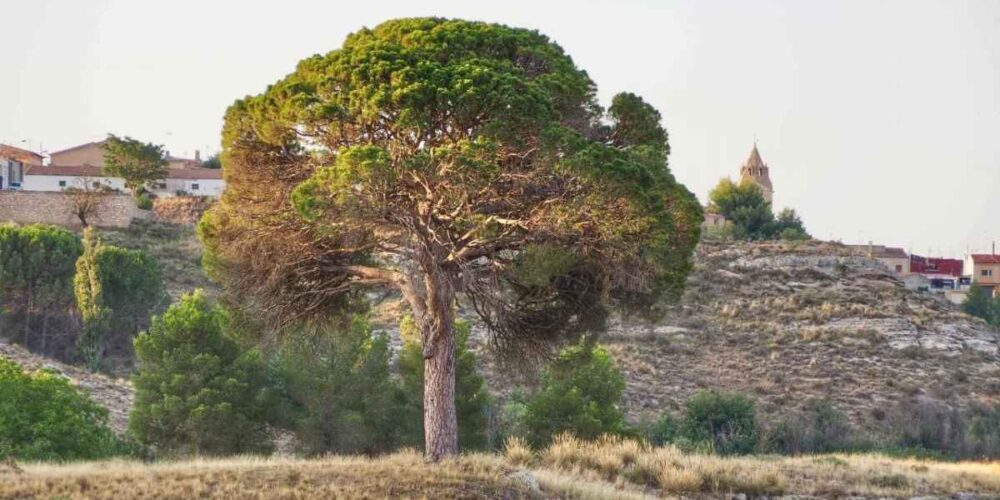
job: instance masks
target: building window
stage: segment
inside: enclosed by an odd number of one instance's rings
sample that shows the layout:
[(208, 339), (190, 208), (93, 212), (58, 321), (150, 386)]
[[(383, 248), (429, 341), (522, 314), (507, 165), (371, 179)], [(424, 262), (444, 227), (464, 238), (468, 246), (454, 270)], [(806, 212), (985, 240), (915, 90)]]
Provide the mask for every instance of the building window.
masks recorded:
[(199, 184), (197, 183), (193, 183), (191, 186), (191, 190), (194, 191), (199, 190)]
[(66, 187), (67, 184), (65, 180), (59, 180), (58, 182), (58, 186), (61, 187)]
[(167, 188), (167, 184), (165, 182), (161, 182), (156, 184), (156, 188), (159, 189), (165, 189)]
[(984, 269), (982, 270), (981, 271), (981, 276), (985, 277), (989, 277), (992, 276), (992, 269)]
[(901, 265), (895, 265), (895, 271), (898, 273), (902, 273), (903, 271), (903, 266)]

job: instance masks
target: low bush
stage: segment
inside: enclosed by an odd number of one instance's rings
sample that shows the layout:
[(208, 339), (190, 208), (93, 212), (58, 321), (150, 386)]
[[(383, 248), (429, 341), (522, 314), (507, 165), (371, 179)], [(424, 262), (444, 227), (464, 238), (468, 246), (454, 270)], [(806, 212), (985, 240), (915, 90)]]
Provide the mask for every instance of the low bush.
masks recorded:
[(808, 401), (803, 409), (790, 411), (773, 423), (767, 431), (763, 446), (764, 451), (788, 454), (815, 453), (826, 453), (838, 451), (846, 451), (854, 447), (853, 437), (857, 432), (851, 425), (846, 415), (829, 401), (816, 399)]
[(536, 445), (545, 445), (557, 434), (568, 432), (584, 439), (593, 439), (605, 434), (630, 434), (619, 406), (622, 400), (625, 385), (623, 376), (605, 349), (586, 341), (563, 350), (544, 372), (540, 391), (528, 401), (524, 417), (529, 441)]
[(647, 426), (644, 430), (645, 437), (652, 445), (659, 446), (674, 442), (677, 438), (680, 431), (680, 423), (676, 417), (669, 413), (664, 413), (658, 419)]
[(130, 453), (131, 449), (106, 426), (107, 410), (97, 405), (71, 385), (67, 379), (55, 373), (43, 371), (26, 374), (19, 365), (0, 357), (0, 459), (10, 457), (21, 460), (74, 460), (97, 459)]
[(153, 210), (153, 200), (148, 193), (140, 193), (136, 198), (136, 205), (138, 209), (145, 210)]
[(754, 404), (751, 400), (741, 394), (712, 391), (702, 391), (690, 398), (687, 403), (679, 435), (695, 445), (706, 444), (717, 453), (725, 455), (730, 454), (746, 454), (754, 451), (757, 437), (756, 416)]

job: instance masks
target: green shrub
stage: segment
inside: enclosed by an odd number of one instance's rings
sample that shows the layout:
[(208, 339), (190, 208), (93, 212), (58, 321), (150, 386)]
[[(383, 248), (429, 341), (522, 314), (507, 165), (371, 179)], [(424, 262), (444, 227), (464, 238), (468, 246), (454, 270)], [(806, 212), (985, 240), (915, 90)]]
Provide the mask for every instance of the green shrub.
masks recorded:
[(106, 426), (107, 410), (97, 405), (71, 385), (67, 379), (55, 373), (42, 371), (27, 374), (16, 364), (0, 357), (0, 459), (11, 457), (21, 460), (72, 460), (97, 459), (127, 453), (127, 446)]
[(894, 437), (894, 444), (900, 448), (959, 453), (964, 452), (965, 442), (966, 422), (959, 409), (942, 402), (915, 399), (901, 401), (890, 412), (887, 419)]
[(746, 397), (740, 394), (711, 391), (701, 391), (690, 398), (686, 404), (686, 409), (680, 432), (681, 437), (696, 445), (702, 444), (710, 446), (717, 454), (743, 454), (753, 452), (756, 442), (756, 420), (754, 403)]
[(216, 454), (268, 452), (271, 447), (266, 431), (266, 421), (273, 407), (274, 392), (268, 383), (267, 369), (256, 351), (242, 352), (237, 343), (225, 334), (228, 316), (221, 307), (211, 304), (201, 291), (182, 296), (180, 302), (167, 310), (162, 317), (154, 318), (150, 330), (137, 336), (134, 343), (140, 369), (133, 379), (135, 400), (129, 423), (130, 430), (140, 442), (171, 453)]
[[(455, 321), (456, 352), (455, 357), (456, 382), (455, 393), (459, 445), (462, 450), (485, 449), (488, 443), (488, 411), (491, 401), (484, 379), (477, 371), (477, 357), (468, 349), (468, 341), (472, 326), (467, 321)], [(401, 384), (400, 403), (400, 425), (402, 429), (402, 444), (419, 448), (423, 446), (423, 389), (424, 361), (419, 331), (411, 317), (405, 316), (400, 326), (400, 332), (404, 342), (397, 364)]]
[(812, 453), (825, 453), (848, 450), (854, 447), (853, 438), (856, 433), (845, 414), (829, 401), (815, 399), (808, 401), (803, 409), (787, 413), (771, 427), (766, 444), (767, 451), (789, 454)]
[(109, 353), (129, 357), (132, 338), (140, 330), (146, 328), (151, 316), (159, 312), (168, 299), (158, 266), (155, 260), (144, 252), (102, 244), (90, 228), (84, 232), (84, 252), (77, 261), (74, 282), (77, 305), (84, 321), (84, 331), (78, 342), (81, 356), (91, 369), (98, 369), (103, 358)]
[(136, 198), (136, 205), (138, 209), (145, 210), (151, 210), (153, 207), (153, 201), (150, 195), (144, 192), (139, 194)]
[(677, 418), (669, 413), (663, 413), (658, 419), (647, 427), (645, 431), (645, 436), (650, 443), (659, 446), (674, 442), (679, 435), (680, 427), (680, 423)]
[(399, 439), (399, 414), (395, 402), (396, 387), (390, 377), (388, 337), (384, 333), (374, 336), (364, 317), (357, 316), (341, 331), (324, 330), (311, 335), (289, 335), (278, 356), (278, 371), (285, 388), (289, 410), (282, 418), (296, 433), (303, 450), (309, 454), (332, 453), (374, 453), (390, 451)]
[(961, 306), (965, 313), (981, 318), (991, 325), (1000, 326), (1000, 297), (993, 299), (988, 290), (980, 286), (978, 283), (974, 282), (970, 288)]
[(569, 432), (583, 439), (594, 439), (603, 434), (625, 434), (629, 432), (625, 424), (624, 417), (619, 408), (625, 387), (623, 376), (614, 364), (609, 353), (604, 349), (585, 341), (563, 350), (544, 372), (541, 390), (529, 400), (525, 417), (525, 424), (529, 432), (528, 438), (535, 446), (549, 443), (554, 436), (560, 433)]
[(991, 407), (976, 409), (972, 417), (972, 423), (969, 427), (970, 440), (973, 444), (972, 452), (976, 457), (993, 458), (1000, 457), (1000, 405)]

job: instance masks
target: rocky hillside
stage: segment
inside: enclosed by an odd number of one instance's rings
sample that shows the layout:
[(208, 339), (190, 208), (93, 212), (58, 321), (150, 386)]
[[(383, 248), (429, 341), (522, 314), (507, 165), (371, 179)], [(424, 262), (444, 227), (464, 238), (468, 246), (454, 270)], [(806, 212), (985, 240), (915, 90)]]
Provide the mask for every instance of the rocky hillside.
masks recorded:
[[(858, 423), (904, 399), (935, 400), (954, 406), (1000, 402), (1000, 335), (985, 323), (960, 312), (959, 308), (938, 295), (911, 291), (876, 261), (850, 254), (844, 246), (813, 241), (808, 243), (701, 244), (684, 296), (661, 323), (652, 325), (626, 320), (617, 320), (603, 338), (627, 376), (626, 409), (631, 419), (651, 418), (666, 410), (676, 410), (696, 391), (709, 388), (743, 392), (753, 396), (764, 413), (777, 413), (816, 397), (833, 400)], [(111, 410), (111, 424), (117, 429), (124, 429), (131, 400), (130, 384), (31, 355), (15, 345), (0, 344), (0, 356), (12, 358), (29, 368), (53, 368), (92, 391), (96, 400)], [(173, 294), (207, 284), (197, 267), (198, 241), (186, 233), (180, 238), (172, 233), (165, 243), (148, 230), (139, 234), (108, 235), (115, 243), (150, 249), (171, 259)], [(490, 387), (501, 396), (517, 385), (532, 385), (538, 378), (529, 372), (498, 369), (485, 347), (485, 330), (475, 327), (474, 347), (481, 352)], [(393, 331), (404, 309), (398, 301), (387, 300), (377, 310), (376, 324)]]
[(814, 396), (833, 400), (857, 421), (906, 398), (931, 399), (962, 406), (975, 402), (994, 403), (1000, 400), (1000, 337), (996, 331), (938, 295), (909, 290), (877, 261), (852, 255), (845, 247), (827, 242), (701, 245), (684, 297), (662, 324), (652, 326), (618, 322), (604, 339), (627, 373), (627, 409), (632, 418), (676, 408), (692, 393), (705, 388), (741, 391), (755, 397), (765, 412), (795, 406)]

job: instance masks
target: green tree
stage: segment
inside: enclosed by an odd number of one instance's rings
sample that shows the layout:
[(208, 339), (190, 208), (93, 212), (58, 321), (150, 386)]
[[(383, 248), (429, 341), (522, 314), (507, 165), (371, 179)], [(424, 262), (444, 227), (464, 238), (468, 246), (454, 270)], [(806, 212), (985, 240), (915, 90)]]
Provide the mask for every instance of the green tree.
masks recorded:
[(1000, 326), (1000, 300), (994, 300), (989, 291), (978, 284), (974, 282), (970, 288), (966, 296), (961, 305), (963, 311), (969, 314), (983, 319), (988, 323), (995, 326)]
[(274, 397), (265, 366), (258, 351), (242, 352), (238, 344), (225, 333), (229, 315), (219, 306), (211, 304), (200, 290), (183, 297), (160, 317), (154, 318), (150, 329), (135, 338), (135, 349), (139, 363), (139, 370), (133, 377), (135, 400), (129, 422), (129, 430), (140, 442), (168, 452), (216, 455), (220, 454), (267, 452), (271, 447), (266, 430), (266, 421), (271, 414)]
[(104, 159), (104, 165), (103, 170), (106, 175), (124, 179), (126, 188), (135, 196), (140, 188), (144, 187), (151, 183), (164, 179), (167, 174), (167, 167), (168, 163), (165, 158), (166, 154), (162, 146), (144, 142), (128, 137), (119, 137), (109, 133), (107, 140), (103, 143)]
[(770, 204), (764, 197), (761, 188), (756, 184), (751, 182), (735, 183), (730, 179), (726, 178), (721, 180), (709, 195), (709, 210), (723, 215), (728, 221), (733, 223), (733, 236), (740, 239), (757, 240), (770, 239), (773, 235), (775, 221)]
[(72, 326), (73, 306), (73, 289), (72, 285), (74, 264), (82, 251), (80, 239), (70, 231), (47, 225), (30, 225), (22, 227), (6, 224), (0, 226), (0, 304), (0, 333), (11, 338), (20, 340), (25, 347), (47, 353), (55, 352), (53, 344), (69, 339), (69, 346), (75, 336), (75, 331)]
[(203, 168), (216, 169), (220, 169), (222, 165), (221, 164), (221, 160), (219, 154), (212, 155), (202, 162), (200, 166)]
[(97, 405), (73, 386), (66, 378), (52, 372), (42, 371), (27, 373), (14, 362), (0, 358), (0, 458), (11, 457), (22, 460), (76, 460), (97, 459), (125, 453), (127, 449), (123, 442), (107, 427), (107, 410)]
[[(460, 448), (464, 450), (481, 450), (486, 448), (488, 443), (488, 421), (487, 414), (491, 401), (484, 379), (477, 370), (477, 357), (468, 348), (468, 339), (471, 332), (470, 322), (458, 320), (454, 329), (456, 333), (455, 400)], [(420, 447), (424, 441), (422, 424), (424, 379), (423, 351), (418, 327), (410, 316), (405, 316), (399, 328), (404, 343), (396, 365), (401, 383), (401, 417), (398, 424), (403, 431), (402, 445)]]
[(305, 452), (311, 454), (334, 453), (378, 453), (392, 450), (399, 438), (401, 424), (395, 399), (396, 387), (390, 377), (388, 336), (383, 333), (374, 336), (364, 316), (355, 316), (344, 329), (323, 329), (312, 335), (292, 335), (281, 349), (278, 359), (278, 371), (291, 407), (285, 419), (295, 431)]
[(793, 208), (785, 208), (777, 215), (772, 233), (773, 237), (785, 240), (805, 240), (811, 238), (807, 232), (801, 219)]
[(606, 350), (585, 341), (562, 350), (557, 357), (544, 371), (541, 390), (528, 401), (526, 416), (526, 426), (530, 432), (528, 438), (533, 444), (543, 445), (549, 442), (554, 435), (568, 431), (581, 438), (592, 439), (604, 434), (622, 434), (628, 432), (620, 406), (625, 386), (624, 379)]
[(150, 317), (159, 312), (168, 300), (158, 265), (154, 259), (144, 252), (102, 244), (90, 228), (84, 231), (84, 252), (77, 261), (74, 282), (76, 302), (84, 323), (84, 330), (78, 342), (80, 354), (91, 369), (97, 370), (107, 354), (114, 353), (125, 356), (129, 354), (133, 336), (148, 326)]
[[(621, 306), (656, 313), (664, 301), (680, 296), (703, 218), (698, 201), (667, 169), (668, 147), (655, 110), (635, 97), (621, 96), (610, 115), (597, 102), (595, 84), (560, 47), (538, 32), (493, 24), (432, 18), (394, 20), (350, 35), (340, 49), (300, 61), (296, 71), (258, 95), (239, 100), (226, 113), (222, 154), (228, 181), (226, 196), (203, 218), (200, 228), (212, 274), (221, 279), (234, 304), (268, 304), (275, 319), (325, 317), (340, 312), (373, 287), (400, 290), (420, 331), (424, 364), (425, 453), (432, 461), (458, 452), (454, 366), (457, 340), (453, 315), (456, 294), (467, 296), (501, 347), (536, 352), (560, 338), (603, 326), (608, 307)], [(561, 272), (529, 284), (517, 281), (520, 253), (543, 244), (553, 248), (571, 265), (550, 267)]]
[(712, 391), (701, 391), (688, 400), (680, 434), (692, 443), (697, 444), (706, 443), (716, 452), (722, 454), (743, 454), (752, 452), (756, 443), (757, 432), (755, 407), (753, 402), (741, 394)]

